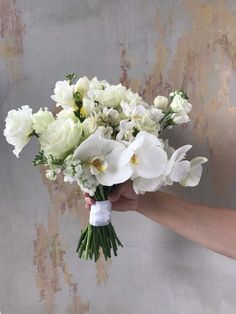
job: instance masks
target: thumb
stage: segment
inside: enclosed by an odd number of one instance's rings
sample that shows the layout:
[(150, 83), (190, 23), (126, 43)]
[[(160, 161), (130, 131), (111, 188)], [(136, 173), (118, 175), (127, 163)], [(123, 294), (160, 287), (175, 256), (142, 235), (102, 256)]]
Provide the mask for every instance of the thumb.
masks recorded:
[(129, 183), (128, 182), (127, 180), (126, 182), (119, 185), (108, 195), (108, 199), (112, 202), (116, 202), (122, 195), (127, 189)]

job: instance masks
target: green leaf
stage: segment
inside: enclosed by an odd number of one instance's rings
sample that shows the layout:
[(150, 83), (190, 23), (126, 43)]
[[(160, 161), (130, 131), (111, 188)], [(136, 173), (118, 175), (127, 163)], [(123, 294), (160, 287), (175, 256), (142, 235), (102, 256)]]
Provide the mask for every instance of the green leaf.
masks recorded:
[(77, 77), (77, 75), (76, 74), (72, 72), (73, 73), (66, 73), (64, 74), (65, 80), (69, 81), (70, 86), (71, 85)]
[(45, 156), (43, 151), (39, 151), (39, 152), (35, 157), (35, 158), (32, 163), (34, 166), (37, 166), (41, 164), (47, 164), (47, 158)]

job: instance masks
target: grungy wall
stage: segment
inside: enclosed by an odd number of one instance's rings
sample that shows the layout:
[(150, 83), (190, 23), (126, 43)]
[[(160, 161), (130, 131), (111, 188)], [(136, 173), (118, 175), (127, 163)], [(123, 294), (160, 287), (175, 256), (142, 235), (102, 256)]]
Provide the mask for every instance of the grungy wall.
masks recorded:
[[(197, 188), (185, 189), (175, 186), (168, 191), (190, 200), (214, 205), (234, 208), (236, 203), (236, 122), (236, 0), (230, 0), (86, 0), (40, 0), (0, 0), (0, 122), (2, 131), (7, 111), (28, 103), (36, 109), (40, 106), (48, 106), (51, 110), (54, 105), (50, 98), (55, 82), (63, 78), (63, 73), (73, 71), (91, 78), (96, 75), (113, 83), (121, 82), (139, 92), (149, 102), (158, 94), (166, 95), (174, 88), (184, 88), (190, 96), (193, 107), (189, 126), (176, 128), (171, 137), (171, 145), (193, 144), (192, 156), (201, 155), (209, 158), (201, 183)], [(17, 160), (13, 155), (11, 149), (1, 134), (0, 143), (0, 308), (1, 314), (74, 314), (78, 313), (121, 314), (236, 314), (236, 265), (234, 261), (205, 249), (135, 213), (113, 213), (113, 222), (125, 247), (119, 251), (119, 256), (108, 263), (101, 259), (97, 265), (79, 260), (74, 252), (81, 228), (86, 222), (89, 214), (85, 210), (76, 187), (63, 184), (60, 180), (54, 183), (48, 182), (41, 172), (31, 166), (31, 162), (38, 148), (32, 141)]]

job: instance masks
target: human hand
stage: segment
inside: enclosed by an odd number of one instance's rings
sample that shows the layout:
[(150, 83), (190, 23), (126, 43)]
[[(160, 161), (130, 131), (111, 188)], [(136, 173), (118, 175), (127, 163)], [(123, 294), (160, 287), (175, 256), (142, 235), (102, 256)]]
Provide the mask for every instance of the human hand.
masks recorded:
[[(133, 182), (129, 180), (121, 184), (120, 184), (109, 194), (108, 198), (112, 203), (112, 210), (121, 211), (136, 211), (138, 207), (139, 195), (134, 192), (133, 187)], [(86, 204), (86, 208), (90, 209), (91, 205), (95, 203), (95, 200), (91, 197), (90, 197), (88, 193), (83, 193)]]

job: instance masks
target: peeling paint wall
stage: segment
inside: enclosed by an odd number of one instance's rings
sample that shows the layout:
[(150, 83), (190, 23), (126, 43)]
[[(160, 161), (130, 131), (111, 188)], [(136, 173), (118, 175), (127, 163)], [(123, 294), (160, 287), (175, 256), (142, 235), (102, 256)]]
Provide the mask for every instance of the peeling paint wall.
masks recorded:
[[(55, 1), (0, 0), (0, 126), (4, 129), (4, 118), (9, 110), (27, 104), (37, 108), (41, 105), (53, 109), (53, 103), (50, 99), (55, 81), (61, 79), (64, 72), (73, 71), (90, 77), (97, 76), (115, 83), (120, 81), (138, 92), (148, 101), (152, 101), (156, 94), (166, 95), (175, 88), (184, 88), (189, 95), (193, 106), (190, 125), (177, 128), (170, 135), (172, 145), (193, 144), (192, 155), (206, 155), (209, 159), (201, 184), (195, 189), (185, 189), (175, 186), (169, 192), (194, 201), (220, 206), (235, 208), (236, 173), (235, 169), (236, 151), (236, 2), (232, 0), (205, 1), (189, 0), (142, 1), (138, 0)], [(14, 157), (4, 138), (0, 134), (0, 310), (2, 314), (74, 314), (91, 313), (114, 314), (127, 313), (174, 314), (178, 313), (207, 314), (236, 314), (236, 267), (234, 261), (209, 251), (134, 213), (113, 213), (113, 221), (125, 247), (119, 251), (119, 256), (108, 263), (102, 259), (96, 264), (78, 260), (75, 250), (81, 227), (87, 223), (88, 215), (77, 187), (67, 185), (60, 179), (53, 183), (46, 180), (42, 171), (38, 171), (30, 165), (38, 146), (33, 141), (26, 147), (18, 160)]]

